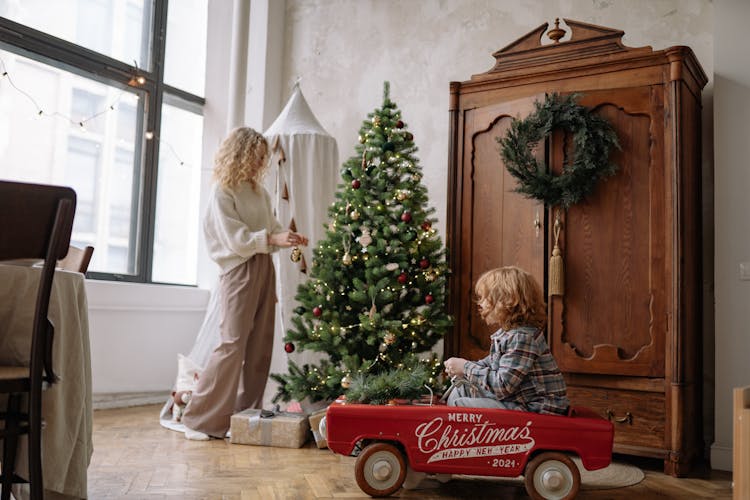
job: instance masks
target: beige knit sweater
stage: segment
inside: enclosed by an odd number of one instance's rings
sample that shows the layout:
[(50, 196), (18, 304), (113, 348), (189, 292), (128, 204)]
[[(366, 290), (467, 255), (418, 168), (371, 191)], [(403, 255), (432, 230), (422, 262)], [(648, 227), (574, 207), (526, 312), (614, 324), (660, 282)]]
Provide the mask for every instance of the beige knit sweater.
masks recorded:
[(233, 189), (227, 189), (215, 184), (211, 191), (203, 221), (204, 235), (209, 255), (220, 267), (223, 274), (246, 261), (256, 254), (277, 251), (278, 247), (268, 244), (268, 236), (284, 230), (274, 215), (269, 193), (261, 186), (256, 193), (248, 182), (243, 182)]

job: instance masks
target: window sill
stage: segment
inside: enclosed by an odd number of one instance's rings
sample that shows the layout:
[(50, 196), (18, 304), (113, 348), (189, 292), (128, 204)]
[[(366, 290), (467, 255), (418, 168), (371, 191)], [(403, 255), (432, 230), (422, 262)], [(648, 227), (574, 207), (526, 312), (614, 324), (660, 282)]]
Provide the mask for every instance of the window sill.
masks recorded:
[(149, 284), (94, 280), (86, 280), (86, 288), (89, 311), (107, 310), (114, 311), (204, 312), (211, 294), (207, 289), (174, 285)]

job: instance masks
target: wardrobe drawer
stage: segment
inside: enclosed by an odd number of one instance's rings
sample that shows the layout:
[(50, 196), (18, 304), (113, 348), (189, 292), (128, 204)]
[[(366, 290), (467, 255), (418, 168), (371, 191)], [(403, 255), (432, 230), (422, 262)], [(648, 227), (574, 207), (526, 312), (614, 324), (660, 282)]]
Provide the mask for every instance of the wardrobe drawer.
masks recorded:
[(613, 422), (615, 431), (614, 440), (615, 444), (653, 448), (665, 448), (665, 397), (663, 393), (614, 389), (568, 386), (568, 396), (573, 406), (584, 406), (590, 408), (602, 416)]

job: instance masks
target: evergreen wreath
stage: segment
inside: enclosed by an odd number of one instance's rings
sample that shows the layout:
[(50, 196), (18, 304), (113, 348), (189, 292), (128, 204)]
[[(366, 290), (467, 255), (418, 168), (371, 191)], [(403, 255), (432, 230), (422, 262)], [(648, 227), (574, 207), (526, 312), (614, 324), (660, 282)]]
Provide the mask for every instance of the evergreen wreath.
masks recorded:
[[(621, 149), (615, 132), (609, 122), (576, 102), (580, 94), (571, 94), (565, 97), (553, 93), (547, 95), (544, 102), (535, 101), (535, 111), (523, 120), (514, 119), (504, 138), (497, 137), (501, 155), (510, 174), (518, 180), (520, 186), (515, 190), (527, 197), (540, 200), (549, 206), (561, 205), (565, 209), (581, 201), (592, 192), (599, 178), (614, 175), (618, 166), (608, 161), (611, 148)], [(572, 161), (566, 162), (560, 175), (553, 175), (544, 163), (539, 164), (532, 153), (534, 147), (558, 128), (572, 132), (574, 154)]]

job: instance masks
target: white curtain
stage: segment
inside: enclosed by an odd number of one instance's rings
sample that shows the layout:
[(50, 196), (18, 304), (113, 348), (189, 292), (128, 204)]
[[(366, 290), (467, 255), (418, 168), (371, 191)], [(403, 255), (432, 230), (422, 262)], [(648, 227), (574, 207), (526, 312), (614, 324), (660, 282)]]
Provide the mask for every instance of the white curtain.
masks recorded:
[[(339, 178), (338, 151), (336, 140), (325, 131), (313, 114), (299, 87), (295, 86), (291, 96), (278, 117), (264, 133), (272, 149), (271, 170), (266, 178), (267, 186), (274, 202), (277, 218), (285, 228), (292, 227), (309, 238), (309, 245), (301, 248), (303, 257), (299, 262), (292, 262), (290, 258), (291, 250), (282, 250), (274, 255), (277, 273), (277, 291), (278, 303), (271, 373), (287, 373), (288, 358), (302, 364), (315, 361), (318, 354), (308, 352), (287, 354), (284, 349), (283, 337), (290, 326), (294, 308), (298, 305), (294, 299), (299, 285), (307, 279), (313, 262), (312, 250), (325, 235), (325, 225), (328, 219), (328, 208), (333, 201)], [(269, 380), (264, 399), (264, 406), (269, 405), (277, 388), (276, 384)]]

